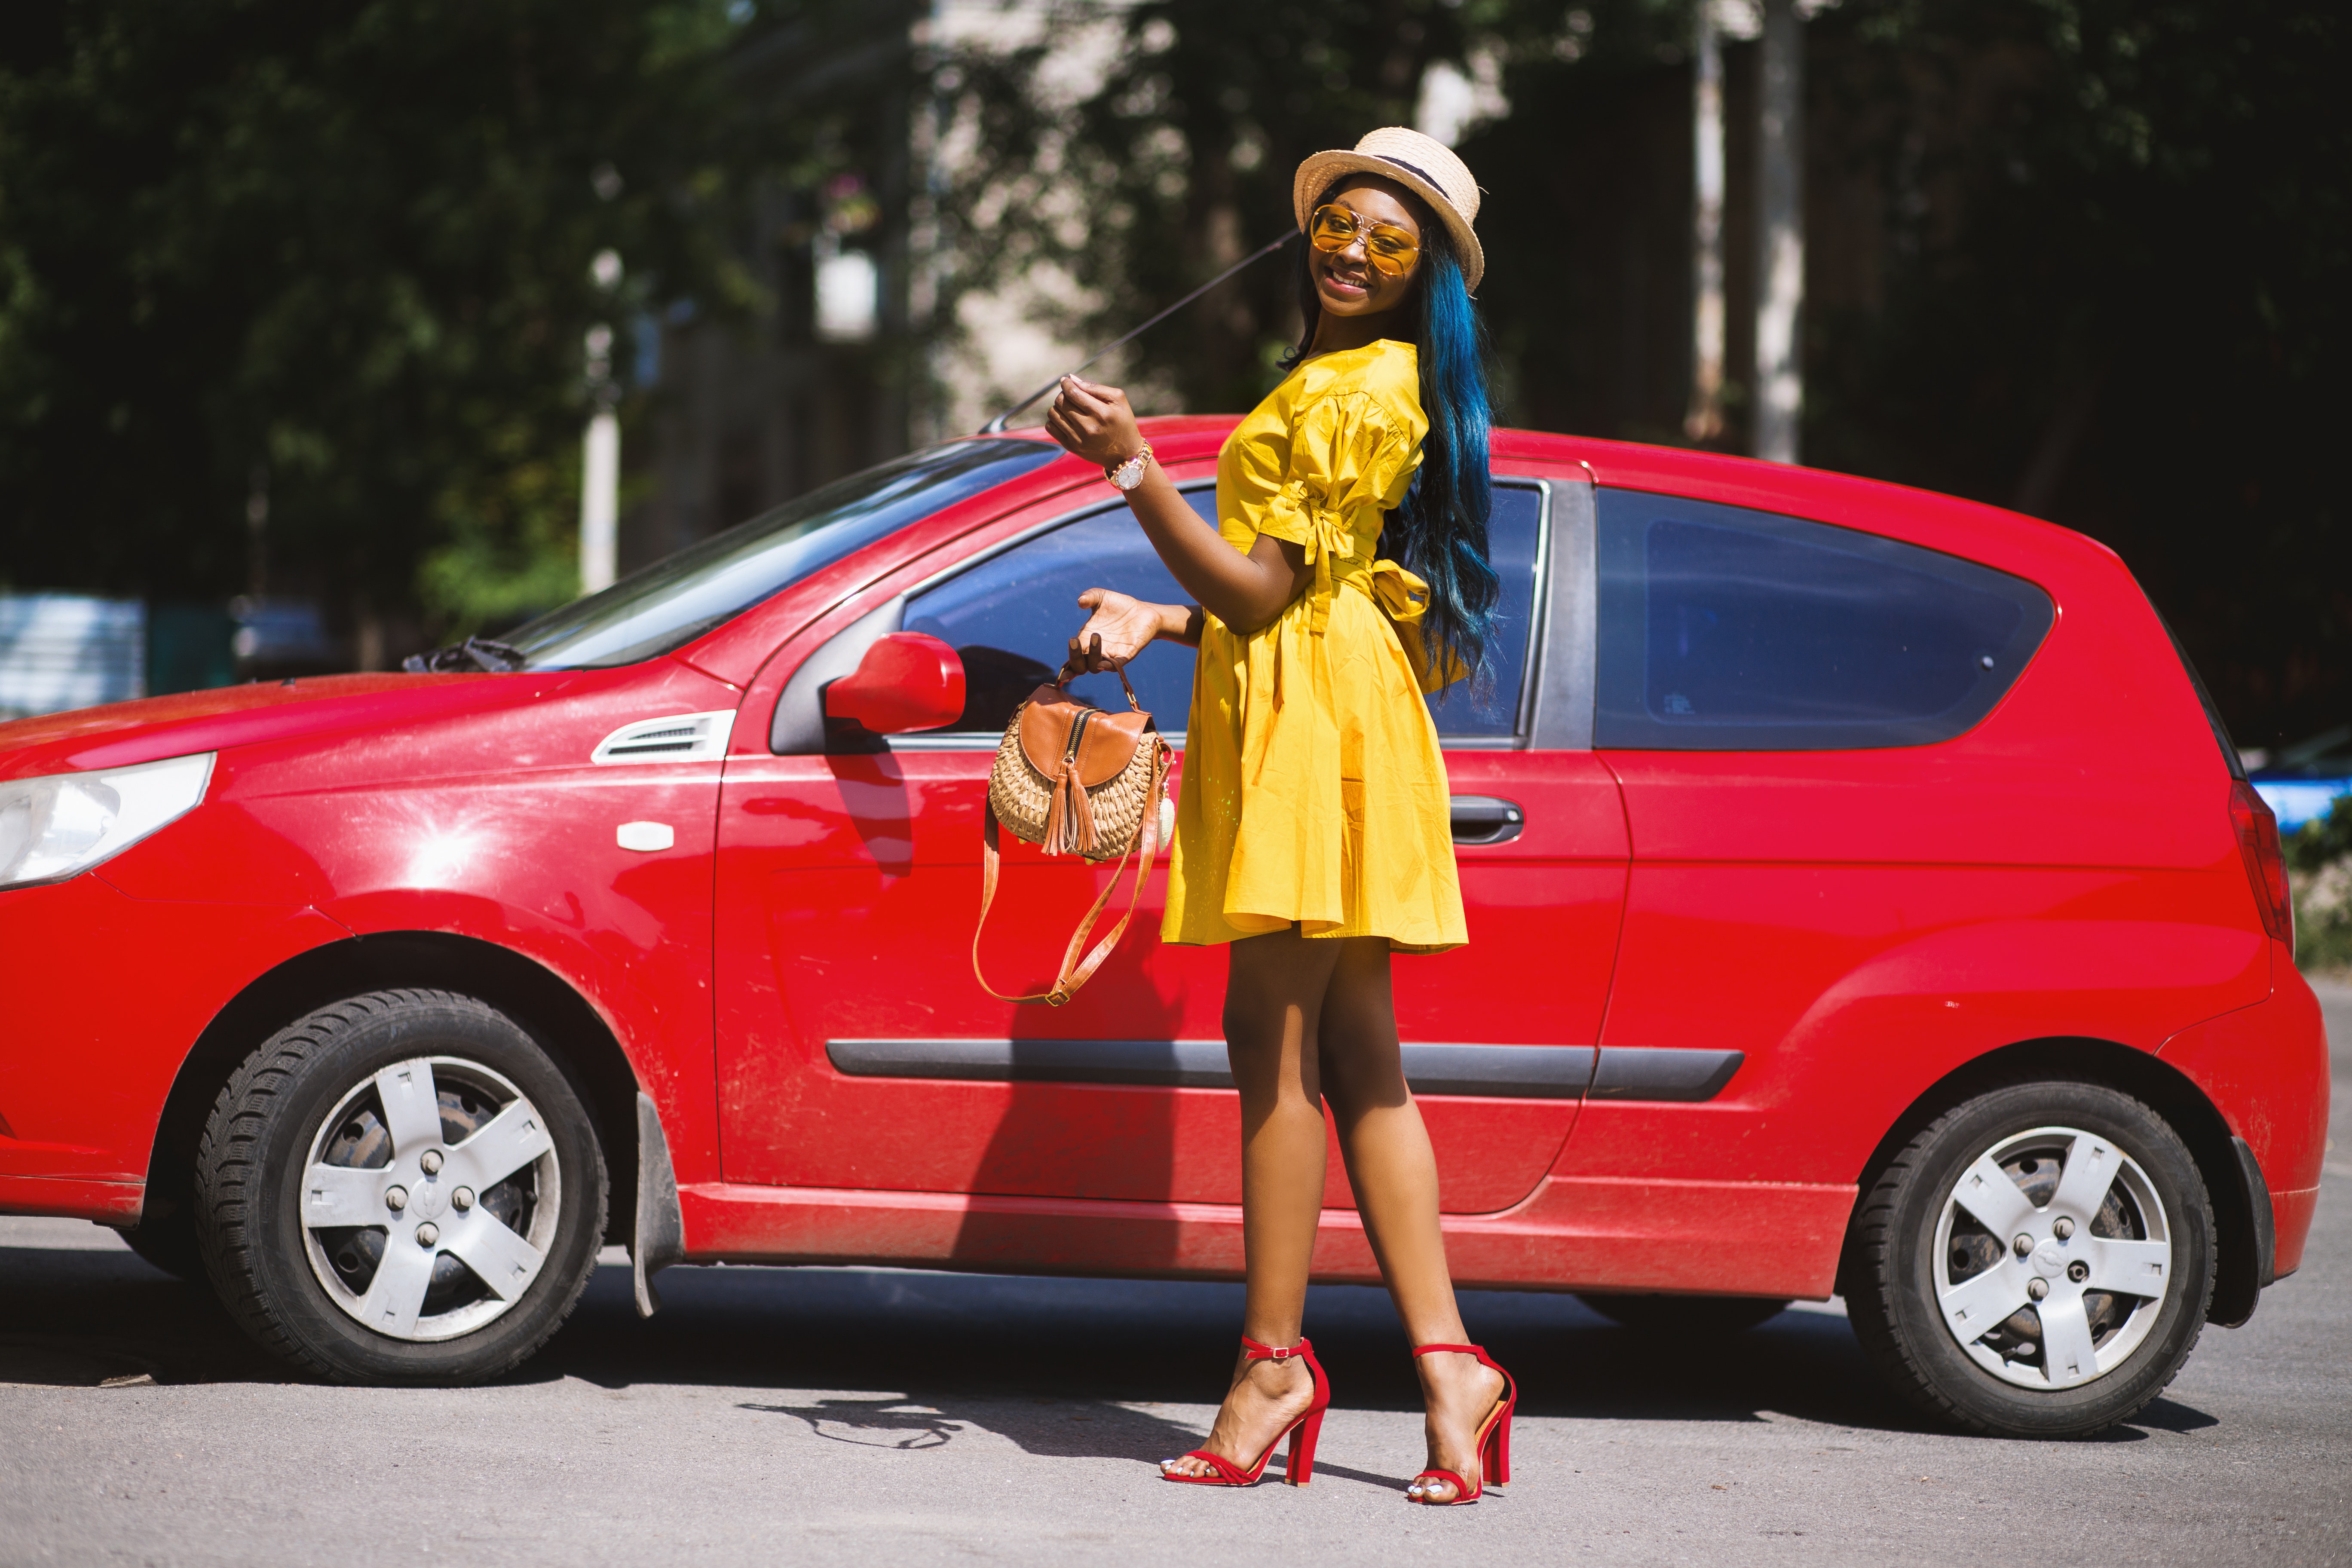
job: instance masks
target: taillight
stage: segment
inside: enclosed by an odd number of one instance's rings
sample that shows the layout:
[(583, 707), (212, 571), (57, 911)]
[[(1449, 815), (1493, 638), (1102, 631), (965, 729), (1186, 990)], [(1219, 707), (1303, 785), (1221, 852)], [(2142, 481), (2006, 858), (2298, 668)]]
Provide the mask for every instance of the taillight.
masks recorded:
[(2231, 816), (2243, 862), (2268, 934), (2293, 946), (2294, 919), (2290, 889), (2275, 816), (2250, 783), (2241, 779), (2233, 782), (2231, 797)]

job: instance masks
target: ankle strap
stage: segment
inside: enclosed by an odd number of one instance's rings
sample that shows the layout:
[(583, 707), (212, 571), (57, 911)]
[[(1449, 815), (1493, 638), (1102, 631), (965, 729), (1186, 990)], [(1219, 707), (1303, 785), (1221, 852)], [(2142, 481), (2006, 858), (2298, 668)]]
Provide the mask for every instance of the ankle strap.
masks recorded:
[(1312, 1357), (1311, 1342), (1304, 1336), (1295, 1345), (1283, 1347), (1268, 1346), (1245, 1336), (1242, 1336), (1242, 1342), (1246, 1348), (1246, 1359), (1251, 1361), (1270, 1360), (1280, 1362), (1297, 1357)]
[(1433, 1353), (1445, 1352), (1465, 1353), (1475, 1356), (1482, 1365), (1501, 1374), (1506, 1380), (1507, 1392), (1515, 1398), (1516, 1384), (1508, 1372), (1493, 1360), (1480, 1345), (1434, 1343), (1417, 1347), (1412, 1352), (1415, 1358)]

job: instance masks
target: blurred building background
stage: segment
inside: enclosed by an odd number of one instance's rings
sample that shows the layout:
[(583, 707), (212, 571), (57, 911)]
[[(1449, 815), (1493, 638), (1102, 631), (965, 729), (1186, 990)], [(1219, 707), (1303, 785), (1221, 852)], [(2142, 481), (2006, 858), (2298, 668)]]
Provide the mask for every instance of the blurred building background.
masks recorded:
[(635, 358), (625, 375), (634, 405), (622, 461), (629, 501), (621, 514), (619, 563), (625, 573), (826, 482), (905, 451), (917, 438), (924, 352), (909, 315), (910, 228), (916, 221), (914, 152), (927, 8), (917, 0), (866, 0), (854, 7), (789, 9), (729, 51), (724, 90), (831, 123), (803, 164), (751, 172), (733, 240), (750, 293), (749, 308), (714, 312), (690, 296), (670, 300), (634, 322)]
[[(2352, 545), (2330, 457), (2341, 437), (2352, 135), (2339, 105), (2348, 27), (2341, 6), (2280, 0), (63, 0), (0, 13), (0, 662), (79, 595), (92, 658), (156, 691), (310, 668), (380, 668), (455, 635), (506, 627), (580, 591), (583, 428), (601, 408), (618, 421), (617, 563), (623, 572), (905, 447), (961, 432), (1287, 226), (1290, 170), (1381, 123), (1416, 123), (1457, 145), (1482, 180), (1496, 385), (1509, 424), (1776, 455), (2011, 505), (2087, 531), (2119, 550), (2197, 658), (2242, 746), (2293, 749), (2352, 720)], [(1244, 409), (1262, 393), (1297, 323), (1286, 258), (1244, 272), (1109, 367), (1149, 411)], [(1794, 423), (1759, 421), (1775, 373)]]

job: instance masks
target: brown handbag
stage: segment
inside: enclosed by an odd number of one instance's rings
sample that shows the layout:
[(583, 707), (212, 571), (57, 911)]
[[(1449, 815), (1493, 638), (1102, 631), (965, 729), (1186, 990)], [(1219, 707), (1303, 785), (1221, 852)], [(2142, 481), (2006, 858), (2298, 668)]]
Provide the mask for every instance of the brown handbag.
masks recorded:
[[(992, 769), (983, 823), (983, 890), (972, 952), (974, 974), (985, 991), (1002, 1000), (1061, 1005), (1080, 988), (1114, 950), (1129, 925), (1165, 833), (1162, 818), (1171, 754), (1150, 713), (1142, 710), (1122, 669), (1118, 672), (1131, 711), (1116, 713), (1097, 710), (1070, 697), (1066, 688), (1077, 672), (1066, 663), (1054, 682), (1038, 687), (1009, 721)], [(1015, 997), (994, 990), (981, 969), (980, 942), (1000, 876), (999, 824), (1053, 857), (1071, 853), (1094, 863), (1117, 858), (1119, 866), (1072, 935), (1050, 990)], [(1085, 946), (1128, 865), (1139, 849), (1127, 911), (1090, 952)]]

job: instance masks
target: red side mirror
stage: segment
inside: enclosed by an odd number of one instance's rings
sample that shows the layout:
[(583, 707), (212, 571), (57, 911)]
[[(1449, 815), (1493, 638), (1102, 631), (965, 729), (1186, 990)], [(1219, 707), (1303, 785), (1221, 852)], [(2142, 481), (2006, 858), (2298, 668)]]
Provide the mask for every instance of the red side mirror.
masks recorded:
[(903, 632), (881, 637), (867, 649), (855, 673), (832, 682), (824, 693), (824, 711), (828, 718), (853, 720), (871, 733), (892, 734), (936, 728), (954, 721), (964, 710), (967, 679), (959, 656), (947, 643), (926, 634)]

